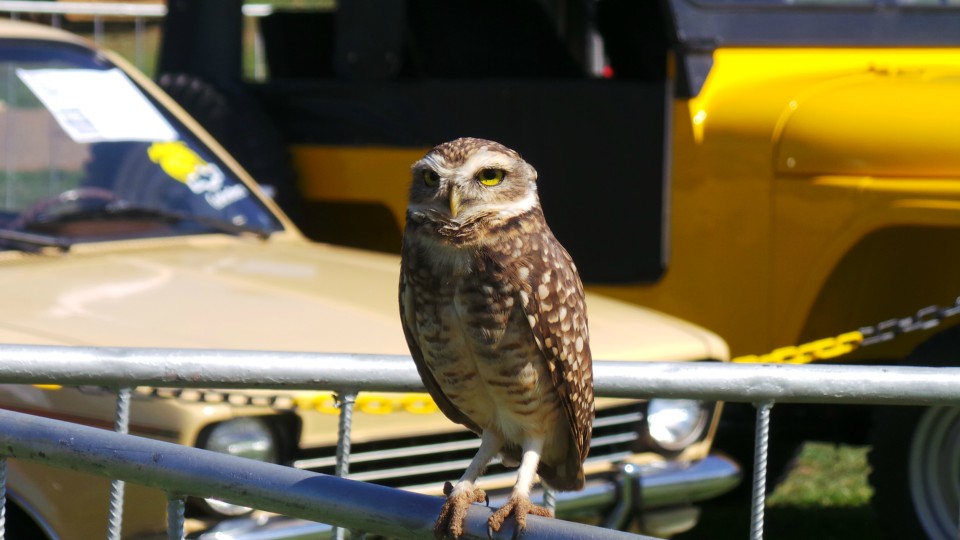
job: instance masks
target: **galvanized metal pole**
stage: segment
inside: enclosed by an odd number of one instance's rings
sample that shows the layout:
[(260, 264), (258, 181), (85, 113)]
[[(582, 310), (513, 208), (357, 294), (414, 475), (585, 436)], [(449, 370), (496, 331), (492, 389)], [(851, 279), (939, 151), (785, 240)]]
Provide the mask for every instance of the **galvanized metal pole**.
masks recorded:
[[(338, 477), (345, 477), (349, 472), (349, 462), (351, 446), (352, 415), (357, 396), (357, 392), (345, 392), (339, 396), (340, 411), (338, 429), (338, 437), (336, 453), (335, 475)], [(335, 540), (344, 540), (344, 530), (336, 526), (333, 530)]]
[[(4, 410), (0, 410), (0, 446), (12, 457), (97, 475), (115, 477), (172, 493), (208, 498), (215, 497), (230, 503), (352, 529), (363, 529), (383, 536), (414, 540), (430, 536), (443, 499), (199, 449)], [(644, 538), (629, 533), (529, 515), (523, 538), (527, 540), (567, 539), (600, 540), (636, 540)], [(487, 520), (493, 511), (481, 505), (473, 505), (468, 512), (463, 540), (488, 540)], [(511, 520), (493, 538), (512, 538), (515, 531)]]
[(6, 502), (6, 467), (7, 461), (6, 457), (0, 457), (0, 540), (4, 540), (5, 536)]
[(103, 16), (99, 15), (93, 15), (94, 29), (94, 41), (98, 46), (102, 45), (103, 38), (104, 32), (104, 21)]
[[(108, 540), (120, 540), (122, 528), (125, 486), (123, 480), (115, 479), (111, 481), (108, 517), (108, 529), (107, 536)], [(120, 388), (117, 393), (117, 398), (114, 429), (116, 433), (125, 434), (129, 433), (129, 417), (131, 393), (131, 388)]]
[(751, 540), (762, 540), (764, 533), (764, 518), (769, 437), (770, 414), (774, 401), (766, 401), (757, 405), (754, 466), (754, 479), (752, 495), (751, 522)]
[[(0, 383), (119, 386), (130, 385), (177, 387), (346, 390), (387, 391), (422, 391), (422, 384), (410, 356), (183, 349), (110, 348), (1, 345), (0, 350)], [(595, 392), (597, 396), (632, 398), (682, 398), (755, 403), (771, 400), (781, 403), (843, 403), (900, 405), (960, 405), (960, 369), (901, 366), (799, 365), (603, 361), (594, 362)]]
[(185, 497), (172, 495), (168, 495), (167, 512), (167, 534), (168, 540), (184, 540), (185, 536)]
[(145, 69), (145, 45), (144, 41), (145, 25), (145, 19), (141, 16), (137, 16), (134, 20), (135, 48), (134, 53), (134, 60), (136, 67), (142, 71)]
[(548, 486), (544, 485), (543, 488), (544, 505), (552, 514), (556, 515), (556, 491)]

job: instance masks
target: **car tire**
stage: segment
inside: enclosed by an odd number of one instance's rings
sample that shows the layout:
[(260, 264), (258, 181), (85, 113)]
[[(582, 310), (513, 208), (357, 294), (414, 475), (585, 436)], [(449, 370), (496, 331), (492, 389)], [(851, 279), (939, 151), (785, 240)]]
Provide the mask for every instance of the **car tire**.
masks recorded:
[(22, 509), (19, 505), (8, 499), (6, 509), (5, 538), (23, 540), (49, 540), (50, 536), (44, 532), (41, 528), (31, 517), (27, 512)]
[(295, 223), (300, 221), (302, 200), (292, 162), (281, 134), (253, 97), (241, 88), (228, 89), (220, 88), (196, 76), (180, 73), (163, 73), (157, 79), (158, 85), (166, 92), (213, 136), (260, 185), (271, 187), (274, 191), (273, 199)]
[(880, 522), (891, 538), (928, 538), (932, 540), (957, 539), (957, 520), (960, 503), (958, 496), (958, 473), (960, 469), (960, 407), (890, 407), (877, 410), (875, 417), (876, 422), (869, 459), (871, 467), (870, 482), (874, 489), (872, 502)]
[[(872, 502), (879, 521), (890, 538), (928, 538), (934, 540), (956, 539), (958, 534), (958, 514), (960, 510), (960, 407), (939, 406), (929, 407), (880, 407), (874, 412), (869, 459), (871, 470), (869, 479), (874, 491)], [(922, 344), (908, 357), (907, 365), (938, 366), (957, 365), (960, 351), (960, 329), (952, 329), (934, 337)]]

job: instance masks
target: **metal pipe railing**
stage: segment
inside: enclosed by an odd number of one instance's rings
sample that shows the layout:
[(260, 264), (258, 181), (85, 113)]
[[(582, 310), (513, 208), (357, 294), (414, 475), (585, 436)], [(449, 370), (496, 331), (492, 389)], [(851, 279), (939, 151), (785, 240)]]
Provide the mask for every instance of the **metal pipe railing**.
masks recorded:
[[(105, 22), (120, 19), (132, 19), (132, 28), (134, 36), (133, 52), (126, 54), (140, 70), (147, 69), (147, 55), (145, 39), (146, 20), (159, 20), (167, 15), (167, 3), (143, 3), (121, 2), (110, 3), (96, 2), (40, 2), (28, 0), (0, 0), (0, 13), (7, 13), (12, 20), (20, 20), (24, 14), (49, 18), (49, 25), (60, 29), (64, 16), (78, 16), (89, 17), (93, 24), (92, 40), (100, 46), (108, 32)], [(251, 48), (254, 80), (263, 80), (266, 76), (265, 51), (257, 20), (273, 13), (273, 6), (269, 4), (251, 4), (242, 5), (242, 13), (253, 26), (253, 41)], [(109, 31), (117, 33), (118, 28), (114, 27)]]
[[(167, 3), (81, 2), (57, 3), (38, 2), (31, 0), (1, 0), (0, 5), (0, 12), (27, 14), (72, 15), (86, 15), (158, 18), (165, 16), (167, 12)], [(263, 17), (273, 13), (273, 8), (272, 4), (252, 3), (242, 5), (243, 15), (249, 17)]]
[[(360, 390), (383, 391), (422, 391), (421, 381), (409, 356), (174, 349), (61, 347), (24, 345), (4, 345), (0, 347), (0, 383), (91, 385), (122, 388), (138, 386), (333, 390), (341, 396), (353, 396)], [(632, 398), (682, 398), (715, 401), (738, 401), (758, 404), (756, 429), (751, 539), (763, 539), (763, 517), (770, 409), (778, 402), (807, 403), (849, 403), (891, 405), (960, 405), (960, 368), (939, 368), (895, 366), (797, 365), (600, 361), (594, 363), (595, 392), (598, 396)], [(348, 466), (349, 407), (343, 411), (339, 455), (340, 471)], [(225, 497), (214, 480), (216, 498), (300, 517), (304, 514), (248, 501)], [(205, 496), (174, 481), (163, 485), (172, 492)], [(182, 532), (182, 519), (167, 530), (172, 539)], [(345, 527), (380, 532), (366, 523), (360, 526), (346, 522)], [(11, 439), (34, 435), (6, 430), (4, 436)], [(21, 440), (10, 449), (33, 448), (33, 443)], [(435, 509), (425, 513), (429, 525), (436, 514)], [(213, 460), (237, 459), (215, 453)], [(339, 525), (338, 521), (322, 517), (315, 519)], [(475, 523), (484, 536), (483, 518)], [(172, 503), (183, 500), (181, 495), (171, 497)], [(246, 472), (251, 464), (236, 465)], [(63, 462), (81, 471), (74, 462)], [(362, 515), (370, 515), (367, 506)]]
[[(215, 497), (230, 503), (401, 539), (418, 539), (430, 535), (443, 499), (213, 452), (9, 411), (0, 410), (0, 445), (7, 456), (140, 484), (177, 494), (170, 499), (177, 501), (185, 494), (201, 497)], [(611, 540), (646, 538), (628, 533), (530, 515), (523, 538), (531, 540), (565, 538)], [(468, 513), (464, 539), (487, 540), (490, 508), (474, 505)], [(514, 538), (512, 520), (492, 538)]]
[[(112, 387), (135, 386), (333, 390), (342, 393), (365, 391), (423, 391), (423, 385), (409, 356), (181, 349), (112, 348), (0, 345), (0, 383), (87, 385)], [(677, 398), (756, 403), (771, 401), (782, 403), (847, 403), (887, 405), (960, 405), (960, 368), (941, 368), (896, 366), (731, 364), (712, 362), (653, 362), (595, 361), (594, 384), (597, 396), (632, 398)]]

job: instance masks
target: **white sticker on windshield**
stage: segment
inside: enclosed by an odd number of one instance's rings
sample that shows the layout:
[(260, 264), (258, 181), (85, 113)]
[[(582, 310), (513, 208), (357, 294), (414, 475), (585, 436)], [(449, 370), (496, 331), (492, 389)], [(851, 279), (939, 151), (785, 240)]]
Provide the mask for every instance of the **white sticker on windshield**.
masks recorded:
[(16, 74), (53, 115), (61, 127), (76, 143), (88, 143), (119, 141), (168, 141), (177, 139), (177, 133), (156, 108), (118, 68), (104, 71), (84, 69), (40, 69), (36, 70), (18, 69)]

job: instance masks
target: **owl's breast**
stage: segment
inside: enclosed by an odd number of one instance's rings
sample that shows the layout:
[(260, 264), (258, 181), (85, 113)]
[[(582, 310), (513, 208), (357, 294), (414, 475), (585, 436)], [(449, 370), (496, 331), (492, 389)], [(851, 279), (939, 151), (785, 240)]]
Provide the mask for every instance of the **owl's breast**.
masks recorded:
[(417, 317), (421, 330), (420, 344), (426, 364), (450, 401), (483, 429), (494, 429), (502, 433), (508, 440), (520, 442), (525, 434), (552, 431), (562, 415), (558, 397), (545, 361), (533, 338), (529, 324), (517, 299), (517, 292), (513, 286), (492, 274), (484, 274), (445, 281), (439, 279), (421, 295)]

